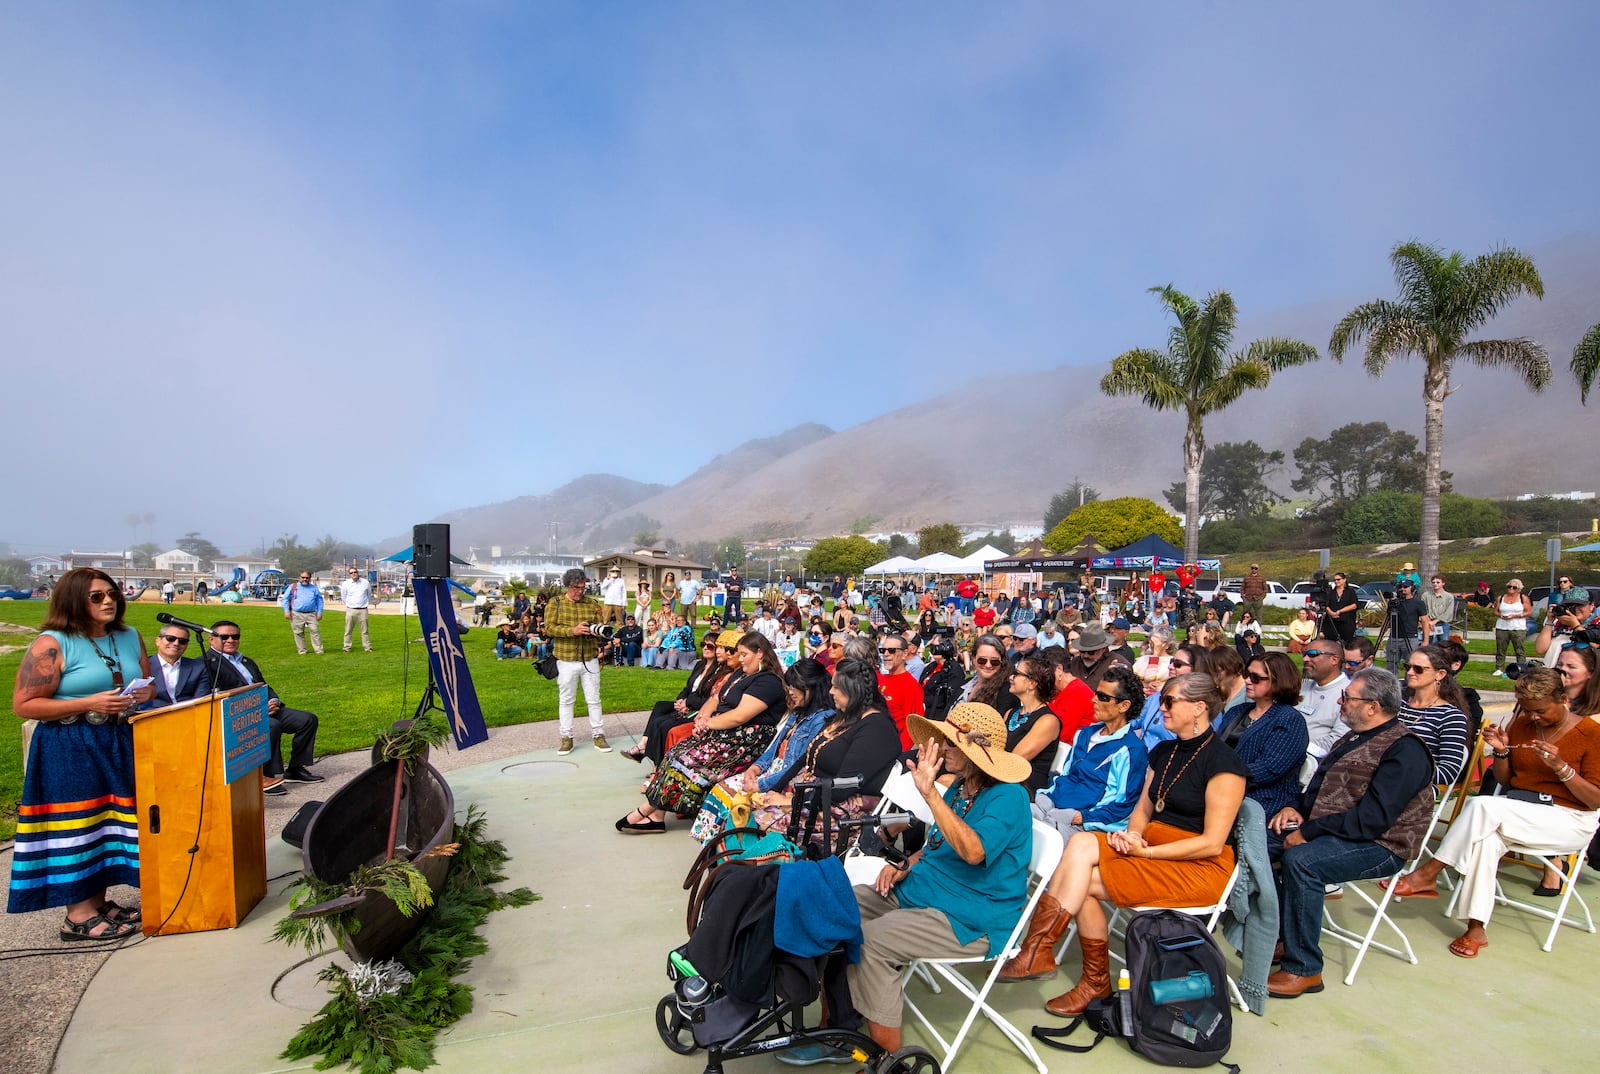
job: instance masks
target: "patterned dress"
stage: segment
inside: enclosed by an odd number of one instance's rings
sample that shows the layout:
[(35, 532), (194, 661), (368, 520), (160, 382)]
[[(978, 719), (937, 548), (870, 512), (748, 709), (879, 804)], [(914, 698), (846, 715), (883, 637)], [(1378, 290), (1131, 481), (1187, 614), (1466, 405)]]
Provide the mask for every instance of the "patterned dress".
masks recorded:
[[(13, 914), (69, 905), (98, 895), (108, 886), (139, 884), (138, 829), (134, 798), (134, 763), (131, 726), (122, 721), (93, 724), (81, 715), (71, 721), (40, 721), (32, 737), (19, 810), (7, 910)], [(140, 643), (136, 631), (128, 628), (100, 640), (48, 631), (61, 647), (64, 664), (56, 700), (81, 698), (113, 688), (112, 665), (120, 664), (124, 684), (138, 679)]]

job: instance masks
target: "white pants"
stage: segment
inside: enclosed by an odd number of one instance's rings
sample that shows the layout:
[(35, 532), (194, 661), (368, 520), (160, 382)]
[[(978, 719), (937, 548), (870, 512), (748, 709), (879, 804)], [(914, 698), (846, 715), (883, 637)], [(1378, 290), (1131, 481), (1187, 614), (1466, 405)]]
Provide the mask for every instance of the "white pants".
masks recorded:
[(603, 715), (601, 709), (599, 689), (599, 659), (587, 661), (557, 661), (557, 679), (559, 702), (559, 724), (561, 737), (571, 737), (573, 731), (576, 695), (581, 680), (592, 735), (603, 734)]
[(1456, 918), (1488, 922), (1495, 904), (1495, 885), (1499, 863), (1513, 842), (1520, 848), (1549, 854), (1568, 853), (1585, 849), (1595, 833), (1600, 811), (1584, 811), (1494, 797), (1477, 796), (1469, 798), (1457, 820), (1451, 824), (1436, 855), (1437, 860), (1457, 870), (1462, 876), (1462, 890), (1456, 904)]

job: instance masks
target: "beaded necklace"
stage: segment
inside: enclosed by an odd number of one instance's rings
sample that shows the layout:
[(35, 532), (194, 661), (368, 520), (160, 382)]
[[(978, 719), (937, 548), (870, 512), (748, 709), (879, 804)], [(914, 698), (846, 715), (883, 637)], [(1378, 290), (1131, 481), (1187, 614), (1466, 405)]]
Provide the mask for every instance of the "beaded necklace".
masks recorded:
[(1168, 782), (1167, 775), (1178, 751), (1175, 747), (1169, 755), (1160, 778), (1157, 782), (1155, 805), (1155, 813), (1165, 812), (1167, 803), (1166, 797), (1186, 770), (1216, 736), (1209, 733), (1206, 740), (1194, 750), (1175, 776)]
[[(965, 794), (966, 781), (964, 776), (953, 783), (952, 787), (957, 789), (951, 808), (956, 817), (964, 819), (975, 801), (976, 794), (969, 796)], [(926, 850), (933, 851), (945, 843), (944, 834), (936, 822), (930, 829), (925, 844)]]
[(120, 689), (124, 684), (121, 660), (116, 645), (115, 639), (107, 634), (111, 649), (110, 655), (101, 650), (96, 640), (92, 635), (88, 637), (97, 654), (112, 676), (112, 689)]

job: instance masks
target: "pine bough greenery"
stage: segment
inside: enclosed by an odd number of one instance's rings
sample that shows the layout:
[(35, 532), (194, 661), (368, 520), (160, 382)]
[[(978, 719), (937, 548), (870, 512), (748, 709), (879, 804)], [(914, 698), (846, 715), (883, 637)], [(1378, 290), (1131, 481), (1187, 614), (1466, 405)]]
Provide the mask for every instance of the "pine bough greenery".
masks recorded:
[[(472, 988), (457, 980), (488, 946), (479, 932), (491, 911), (531, 903), (539, 897), (526, 887), (500, 894), (491, 887), (505, 879), (503, 868), (509, 857), (502, 842), (486, 839), (487, 817), (474, 805), (455, 829), (455, 858), (430, 917), (397, 958), (413, 978), (406, 984), (402, 973), (386, 975), (399, 986), (392, 992), (360, 988), (349, 972), (337, 966), (326, 967), (319, 976), (330, 984), (331, 999), (291, 1041), (281, 1057), (294, 1060), (320, 1054), (316, 1069), (328, 1069), (344, 1062), (364, 1074), (385, 1074), (403, 1068), (422, 1070), (434, 1063), (434, 1040), (439, 1030), (456, 1022), (472, 1008)], [(323, 901), (366, 888), (379, 888), (409, 915), (426, 910), (431, 900), (425, 878), (408, 862), (393, 861), (359, 870), (345, 884), (326, 884), (304, 877), (290, 907)], [(274, 939), (315, 951), (342, 940), (355, 923), (351, 913), (301, 920), (286, 917), (275, 929)]]

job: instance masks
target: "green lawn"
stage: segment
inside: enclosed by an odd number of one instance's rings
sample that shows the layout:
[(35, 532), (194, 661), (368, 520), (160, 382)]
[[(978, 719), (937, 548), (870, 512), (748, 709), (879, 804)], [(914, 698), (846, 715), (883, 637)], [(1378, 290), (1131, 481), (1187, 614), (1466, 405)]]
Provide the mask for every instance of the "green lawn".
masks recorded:
[[(280, 610), (269, 605), (196, 605), (180, 603), (171, 608), (176, 615), (207, 624), (224, 615), (241, 624), (243, 652), (257, 662), (287, 704), (319, 714), (318, 753), (333, 753), (366, 747), (394, 720), (412, 716), (427, 680), (426, 658), (420, 640), (410, 645), (409, 669), (402, 631), (421, 639), (417, 619), (375, 614), (370, 619), (374, 653), (340, 652), (344, 614), (331, 610), (322, 621), (325, 656), (298, 656)], [(463, 638), (479, 700), (490, 727), (556, 719), (556, 684), (537, 675), (527, 659), (496, 661), (493, 648), (494, 630), (478, 627)], [(609, 712), (648, 709), (655, 701), (675, 695), (687, 679), (687, 672), (607, 667), (601, 677), (602, 707)], [(0, 735), (0, 839), (12, 834), (22, 777), (19, 735)], [(48, 606), (43, 601), (0, 602), (0, 621), (37, 629)], [(137, 604), (129, 607), (127, 620), (151, 642), (158, 626), (154, 617), (163, 604)], [(0, 681), (13, 685), (24, 649), (0, 654)], [(26, 645), (34, 634), (0, 634), (0, 643)], [(4, 690), (4, 711), (10, 716), (10, 693)]]

